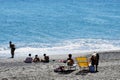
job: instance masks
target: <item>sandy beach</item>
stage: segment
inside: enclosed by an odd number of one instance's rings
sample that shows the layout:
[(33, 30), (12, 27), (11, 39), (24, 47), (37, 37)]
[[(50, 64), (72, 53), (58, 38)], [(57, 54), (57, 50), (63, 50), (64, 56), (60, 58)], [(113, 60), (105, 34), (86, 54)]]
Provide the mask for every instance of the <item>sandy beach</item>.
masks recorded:
[[(0, 80), (120, 80), (120, 0), (0, 0)], [(88, 66), (88, 62), (86, 61), (87, 69), (80, 68), (77, 64), (76, 57), (82, 56), (86, 56), (90, 60), (90, 58), (94, 52), (99, 53), (100, 57), (99, 61), (98, 70), (94, 72), (90, 72), (90, 68), (94, 66)], [(76, 69), (72, 70), (67, 70), (68, 66), (66, 65), (71, 65), (71, 63), (76, 63)], [(31, 62), (33, 63), (25, 63), (35, 57), (35, 54), (37, 59), (32, 61), (40, 61), (37, 63)], [(50, 59), (50, 63), (42, 63), (45, 62), (43, 54), (47, 55), (46, 59)], [(97, 65), (97, 57), (95, 60), (94, 55), (90, 61)], [(72, 54), (73, 61), (69, 56), (69, 60), (65, 62), (68, 58), (68, 54)], [(64, 68), (66, 69), (61, 72), (57, 72), (58, 69)], [(29, 54), (31, 54), (32, 58), (30, 57), (25, 61)], [(37, 54), (38, 56), (40, 58), (37, 58)], [(70, 62), (69, 64), (66, 62)]]
[[(59, 59), (61, 59), (65, 60), (67, 57), (67, 55), (63, 55), (59, 56), (59, 55), (50, 56), (50, 62), (48, 63), (41, 63), (43, 62), (37, 63), (25, 63), (23, 62), (24, 58), (16, 58), (12, 59), (10, 58), (4, 59), (0, 59), (0, 80), (120, 80), (120, 51), (108, 51), (104, 52), (98, 52), (100, 55), (100, 61), (98, 69), (99, 72), (91, 73), (87, 71), (81, 71), (77, 65), (77, 69), (74, 71), (63, 73), (58, 73), (54, 72), (54, 69), (61, 65), (67, 65), (64, 63), (59, 62)], [(74, 58), (78, 56), (82, 56), (79, 54), (73, 54), (73, 58)], [(40, 57), (42, 58), (41, 55)], [(87, 56), (89, 56), (88, 54)]]

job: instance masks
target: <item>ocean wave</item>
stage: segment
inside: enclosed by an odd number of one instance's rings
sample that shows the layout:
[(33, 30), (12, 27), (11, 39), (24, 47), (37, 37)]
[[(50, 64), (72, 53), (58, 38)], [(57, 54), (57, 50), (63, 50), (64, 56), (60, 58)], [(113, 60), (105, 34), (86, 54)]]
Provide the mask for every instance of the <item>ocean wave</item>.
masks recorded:
[[(26, 45), (22, 46), (21, 47), (16, 44), (17, 47), (15, 53), (19, 56), (25, 56), (29, 53), (33, 54), (33, 55), (37, 54), (39, 55), (43, 55), (45, 53), (51, 55), (63, 54), (74, 53), (72, 54), (77, 53), (82, 53), (94, 51), (98, 51), (113, 50), (120, 50), (120, 40), (110, 40), (94, 39), (74, 39), (72, 40), (68, 40), (57, 43), (46, 44), (44, 43), (45, 44), (40, 43), (36, 44), (38, 43), (28, 44), (31, 46)], [(0, 54), (6, 53), (7, 54), (9, 53), (10, 56), (10, 50), (7, 46), (7, 48), (0, 48)]]

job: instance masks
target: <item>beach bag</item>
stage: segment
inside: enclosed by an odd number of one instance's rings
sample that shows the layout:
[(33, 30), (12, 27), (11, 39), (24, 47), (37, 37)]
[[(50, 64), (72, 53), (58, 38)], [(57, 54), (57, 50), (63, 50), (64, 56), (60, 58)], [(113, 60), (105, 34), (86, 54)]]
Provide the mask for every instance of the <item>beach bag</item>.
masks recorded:
[(89, 66), (89, 71), (91, 72), (95, 72), (95, 67), (93, 66)]

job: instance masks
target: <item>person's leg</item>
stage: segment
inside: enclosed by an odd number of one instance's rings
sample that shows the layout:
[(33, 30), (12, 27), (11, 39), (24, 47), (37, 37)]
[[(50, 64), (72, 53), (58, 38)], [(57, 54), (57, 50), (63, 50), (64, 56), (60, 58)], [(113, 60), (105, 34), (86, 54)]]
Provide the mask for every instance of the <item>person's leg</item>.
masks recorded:
[(14, 50), (12, 50), (12, 58), (14, 58)]
[(98, 72), (98, 65), (96, 65), (96, 72)]
[(14, 53), (12, 53), (12, 58), (14, 58)]

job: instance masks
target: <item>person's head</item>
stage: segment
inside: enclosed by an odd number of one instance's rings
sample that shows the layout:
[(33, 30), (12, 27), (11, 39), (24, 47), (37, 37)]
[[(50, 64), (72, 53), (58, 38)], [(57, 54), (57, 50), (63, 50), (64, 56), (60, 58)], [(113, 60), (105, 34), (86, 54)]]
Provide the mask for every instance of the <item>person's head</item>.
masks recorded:
[(46, 54), (42, 55), (45, 56), (46, 56)]
[(93, 55), (92, 54), (91, 59), (95, 59), (95, 56)]
[(96, 52), (96, 56), (99, 56), (98, 52), (97, 54)]
[(31, 54), (28, 55), (31, 56)]
[(9, 41), (10, 44), (13, 42)]
[(68, 57), (71, 58), (72, 56), (72, 54), (69, 54)]
[(39, 57), (37, 56), (39, 55), (35, 55), (35, 58)]

